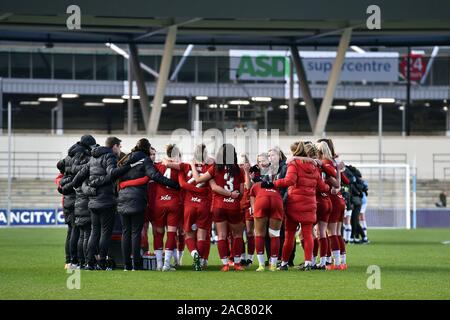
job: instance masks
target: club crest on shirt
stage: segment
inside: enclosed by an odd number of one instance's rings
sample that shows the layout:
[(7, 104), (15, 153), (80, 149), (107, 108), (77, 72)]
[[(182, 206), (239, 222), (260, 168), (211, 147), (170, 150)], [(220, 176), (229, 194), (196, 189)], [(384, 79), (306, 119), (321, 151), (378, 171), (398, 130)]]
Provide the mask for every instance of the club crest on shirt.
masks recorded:
[(160, 200), (165, 201), (169, 201), (173, 198), (169, 195), (163, 195), (165, 196), (161, 196)]
[(201, 199), (197, 197), (192, 197), (191, 200), (191, 202), (195, 202), (200, 203), (201, 201)]

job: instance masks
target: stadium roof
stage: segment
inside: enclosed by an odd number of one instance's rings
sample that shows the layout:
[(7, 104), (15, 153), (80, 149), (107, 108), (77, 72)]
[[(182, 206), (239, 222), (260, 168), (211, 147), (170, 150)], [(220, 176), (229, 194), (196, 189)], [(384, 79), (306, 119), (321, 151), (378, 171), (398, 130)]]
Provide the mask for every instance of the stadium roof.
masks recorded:
[[(191, 1), (179, 0), (111, 0), (107, 1), (77, 0), (52, 0), (40, 1), (18, 0), (2, 0), (0, 15), (0, 40), (43, 42), (99, 43), (112, 42), (118, 43), (163, 44), (169, 26), (178, 25), (176, 44), (234, 45), (274, 45), (336, 46), (344, 28), (353, 27), (351, 43), (355, 45), (378, 46), (450, 45), (450, 2), (437, 0), (375, 1), (381, 9), (381, 30), (369, 30), (366, 26), (366, 21), (369, 16), (366, 12), (369, 5), (374, 4), (374, 0), (344, 0), (338, 1), (316, 0), (282, 0), (278, 1), (262, 0), (195, 0)], [(67, 7), (75, 3), (81, 8), (81, 30), (68, 30), (66, 26)]]

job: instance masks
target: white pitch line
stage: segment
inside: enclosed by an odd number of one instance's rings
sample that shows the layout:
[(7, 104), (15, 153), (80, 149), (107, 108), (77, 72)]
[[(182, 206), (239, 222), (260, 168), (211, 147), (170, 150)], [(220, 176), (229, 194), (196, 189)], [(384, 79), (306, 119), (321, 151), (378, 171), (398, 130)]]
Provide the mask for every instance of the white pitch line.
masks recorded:
[(447, 241), (444, 241), (441, 243), (445, 245), (450, 244), (450, 242), (448, 239)]

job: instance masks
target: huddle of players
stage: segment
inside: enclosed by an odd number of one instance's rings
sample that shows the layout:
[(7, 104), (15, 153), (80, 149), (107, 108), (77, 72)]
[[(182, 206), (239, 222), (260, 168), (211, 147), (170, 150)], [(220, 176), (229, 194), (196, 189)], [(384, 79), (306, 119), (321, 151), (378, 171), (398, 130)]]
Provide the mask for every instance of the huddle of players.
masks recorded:
[[(345, 243), (341, 235), (341, 230), (346, 205), (341, 192), (341, 185), (350, 183), (344, 173), (345, 166), (335, 153), (332, 140), (322, 139), (316, 143), (299, 141), (291, 145), (292, 156), (284, 166), (280, 161), (270, 161), (267, 153), (258, 154), (256, 170), (244, 155), (239, 164), (234, 145), (223, 144), (214, 159), (210, 158), (204, 145), (198, 145), (194, 151), (194, 159), (188, 163), (182, 163), (180, 150), (172, 144), (166, 149), (168, 158), (154, 165), (163, 176), (179, 183), (180, 190), (147, 180), (148, 205), (145, 218), (153, 227), (153, 242), (158, 270), (169, 271), (175, 270), (170, 264), (177, 241), (184, 237), (186, 245), (193, 259), (193, 270), (200, 271), (208, 265), (211, 228), (214, 223), (218, 238), (217, 245), (223, 271), (228, 271), (232, 268), (237, 271), (245, 271), (245, 265), (252, 262), (255, 248), (259, 265), (257, 272), (265, 271), (265, 248), (270, 254), (269, 270), (288, 270), (288, 265), (295, 243), (296, 230), (301, 227), (304, 262), (298, 269), (306, 271), (312, 269), (342, 270), (347, 269)], [(126, 188), (144, 182), (136, 180), (121, 181), (121, 188)], [(249, 260), (243, 260), (245, 249), (243, 238), (244, 229), (247, 235)], [(279, 263), (280, 238), (284, 224), (284, 241), (281, 252), (281, 263)], [(282, 153), (277, 148), (270, 152)], [(167, 235), (165, 244), (163, 240), (166, 229)], [(270, 241), (266, 241), (267, 234)]]
[[(341, 182), (348, 184), (348, 180), (342, 172), (345, 167), (336, 154), (331, 140), (322, 139), (315, 143), (298, 141), (291, 145), (292, 157), (285, 163), (279, 148), (270, 150), (270, 157), (264, 153), (259, 155), (257, 169), (251, 167), (247, 157), (239, 165), (235, 148), (230, 144), (221, 145), (215, 159), (209, 158), (205, 145), (199, 145), (195, 148), (193, 161), (182, 164), (180, 150), (174, 145), (168, 145), (166, 152), (168, 157), (159, 163), (154, 163), (155, 151), (146, 139), (140, 139), (129, 155), (120, 154), (120, 139), (108, 138), (105, 147), (96, 146), (92, 136), (83, 136), (80, 142), (73, 146), (59, 167), (63, 175), (59, 189), (65, 195), (64, 202), (65, 214), (70, 212), (68, 197), (75, 198), (75, 216), (86, 216), (86, 225), (92, 227), (92, 232), (76, 239), (70, 247), (72, 264), (84, 258), (87, 270), (107, 269), (106, 260), (116, 211), (122, 219), (122, 250), (126, 270), (142, 269), (141, 238), (146, 238), (149, 222), (153, 230), (153, 244), (159, 270), (168, 271), (176, 270), (169, 264), (173, 256), (179, 264), (185, 243), (193, 258), (193, 269), (199, 271), (207, 266), (210, 248), (211, 227), (214, 222), (218, 238), (217, 244), (223, 271), (229, 271), (231, 265), (236, 271), (245, 270), (242, 258), (245, 251), (243, 238), (244, 228), (247, 234), (249, 259), (246, 263), (252, 263), (255, 246), (259, 265), (257, 271), (265, 271), (265, 250), (270, 253), (270, 270), (275, 271), (279, 263), (280, 235), (284, 233), (279, 270), (286, 270), (294, 247), (297, 228), (301, 226), (305, 262), (300, 266), (300, 270), (321, 269), (346, 269), (345, 244), (340, 233), (344, 216), (345, 202), (340, 192)], [(316, 261), (320, 247), (320, 262)], [(94, 254), (99, 256), (95, 264)], [(167, 230), (166, 240), (164, 244), (164, 234)]]

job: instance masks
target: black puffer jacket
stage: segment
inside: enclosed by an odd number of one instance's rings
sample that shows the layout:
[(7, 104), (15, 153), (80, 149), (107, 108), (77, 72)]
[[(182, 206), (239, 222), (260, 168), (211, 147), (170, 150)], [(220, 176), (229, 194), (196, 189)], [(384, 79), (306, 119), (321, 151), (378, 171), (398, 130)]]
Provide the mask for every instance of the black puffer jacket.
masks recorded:
[(73, 179), (74, 175), (71, 170), (73, 165), (76, 154), (82, 152), (86, 148), (77, 143), (70, 147), (68, 151), (68, 155), (63, 159), (58, 162), (57, 167), (59, 170), (64, 172), (64, 176), (60, 181), (60, 187), (62, 187), (57, 190), (64, 195), (64, 209), (73, 209), (75, 204), (76, 197), (75, 190), (70, 187), (66, 186), (71, 183)]
[[(277, 174), (275, 177), (275, 180), (281, 179), (285, 178), (287, 170), (287, 165), (285, 161), (283, 160), (282, 159), (279, 163), (279, 166)], [(280, 191), (281, 196), (283, 200), (283, 203), (286, 203), (288, 194), (287, 192), (288, 188), (281, 188)]]
[[(163, 176), (154, 166), (152, 162), (145, 153), (141, 151), (131, 152), (125, 164), (131, 164), (143, 159), (145, 159), (143, 164), (133, 168), (124, 175), (121, 179), (122, 181), (138, 179), (146, 176), (156, 182), (175, 189), (179, 189), (179, 184)], [(147, 184), (127, 187), (119, 191), (117, 210), (119, 214), (131, 214), (144, 213), (147, 205)]]
[[(80, 226), (87, 224), (91, 222), (89, 209), (88, 208), (89, 198), (89, 194), (95, 195), (95, 189), (91, 188), (87, 183), (87, 178), (82, 184), (82, 186), (75, 188), (76, 197), (75, 204), (75, 225)], [(89, 161), (91, 156), (90, 150), (86, 148), (82, 152), (77, 154), (74, 160), (73, 165), (71, 169), (72, 174), (76, 176)]]
[(117, 167), (117, 157), (113, 153), (111, 148), (100, 146), (101, 147), (94, 148), (91, 153), (92, 155), (89, 161), (78, 173), (74, 179), (73, 186), (76, 188), (83, 185), (82, 184), (87, 178), (88, 180), (87, 186), (95, 188), (95, 195), (92, 194), (89, 198), (88, 209), (98, 209), (112, 207), (116, 206), (115, 180), (130, 170), (130, 165), (126, 165), (122, 167)]

